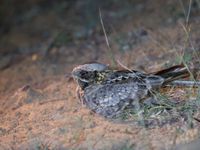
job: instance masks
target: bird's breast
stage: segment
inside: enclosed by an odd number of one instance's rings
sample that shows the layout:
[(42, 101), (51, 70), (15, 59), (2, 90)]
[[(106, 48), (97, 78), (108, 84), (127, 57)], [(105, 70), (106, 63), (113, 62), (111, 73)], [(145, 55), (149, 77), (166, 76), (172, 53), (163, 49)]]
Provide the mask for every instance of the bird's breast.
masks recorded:
[(88, 105), (91, 109), (95, 109), (98, 107), (104, 108), (109, 107), (117, 107), (119, 103), (123, 102), (130, 103), (134, 100), (137, 100), (142, 98), (147, 95), (148, 91), (147, 87), (144, 85), (140, 85), (133, 83), (127, 83), (125, 84), (113, 84), (97, 85), (93, 85), (86, 88), (84, 92), (84, 100), (86, 105)]

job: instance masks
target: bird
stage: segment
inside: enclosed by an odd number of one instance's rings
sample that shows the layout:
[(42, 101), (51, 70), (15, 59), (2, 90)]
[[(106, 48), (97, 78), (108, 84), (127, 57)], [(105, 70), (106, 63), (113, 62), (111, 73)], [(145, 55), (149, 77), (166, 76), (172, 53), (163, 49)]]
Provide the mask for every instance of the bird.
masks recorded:
[(140, 102), (145, 99), (152, 96), (154, 92), (158, 90), (171, 82), (175, 80), (189, 76), (189, 73), (187, 69), (184, 65), (179, 65), (173, 66), (169, 68), (152, 73), (145, 73), (135, 70), (115, 70), (109, 67), (110, 66), (105, 64), (99, 63), (89, 63), (87, 64), (79, 65), (72, 70), (72, 76), (77, 83), (77, 92), (78, 96), (82, 103), (88, 107), (92, 111), (107, 118), (114, 118), (119, 115), (123, 113), (127, 108), (135, 109), (135, 106), (139, 106)]

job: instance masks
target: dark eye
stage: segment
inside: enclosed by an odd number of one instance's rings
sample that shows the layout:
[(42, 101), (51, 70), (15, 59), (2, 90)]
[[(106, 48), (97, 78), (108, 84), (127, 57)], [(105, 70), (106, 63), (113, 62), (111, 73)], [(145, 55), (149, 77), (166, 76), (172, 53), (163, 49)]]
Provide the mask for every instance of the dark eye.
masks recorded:
[(89, 72), (87, 71), (83, 71), (81, 74), (81, 78), (83, 79), (90, 80), (94, 78), (95, 78), (95, 73), (90, 71)]
[(87, 74), (87, 72), (86, 71), (82, 71), (81, 74), (81, 76), (83, 76)]
[(87, 78), (88, 76), (88, 72), (86, 71), (82, 71), (80, 74), (81, 78)]

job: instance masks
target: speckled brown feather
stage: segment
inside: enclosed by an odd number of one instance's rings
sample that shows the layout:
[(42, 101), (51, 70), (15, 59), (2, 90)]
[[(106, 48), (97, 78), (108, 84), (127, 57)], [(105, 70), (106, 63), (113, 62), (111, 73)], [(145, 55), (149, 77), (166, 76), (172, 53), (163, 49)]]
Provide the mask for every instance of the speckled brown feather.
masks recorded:
[[(96, 64), (89, 64), (81, 65), (74, 69), (72, 72), (74, 78), (77, 82), (80, 87), (81, 98), (84, 104), (93, 111), (97, 113), (106, 117), (112, 118), (123, 112), (124, 109), (134, 107), (135, 102), (139, 102), (142, 98), (143, 99), (147, 97), (151, 91), (158, 90), (158, 88), (162, 87), (166, 82), (170, 82), (174, 80), (182, 77), (189, 73), (186, 70), (183, 66), (175, 66), (158, 72), (154, 74), (146, 74), (136, 71), (132, 71), (124, 70), (120, 71), (109, 69), (105, 64), (100, 64), (94, 63)], [(82, 74), (86, 74), (85, 76)]]

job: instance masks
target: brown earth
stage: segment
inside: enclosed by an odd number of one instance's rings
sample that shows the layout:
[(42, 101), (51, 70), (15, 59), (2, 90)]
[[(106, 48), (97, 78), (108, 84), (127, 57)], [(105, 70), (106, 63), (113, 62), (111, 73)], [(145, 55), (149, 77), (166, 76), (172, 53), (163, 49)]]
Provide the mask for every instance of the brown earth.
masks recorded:
[[(113, 59), (117, 60), (129, 68), (147, 72), (152, 72), (176, 64), (183, 62), (190, 67), (199, 67), (200, 33), (199, 25), (200, 23), (200, 4), (198, 0), (192, 2), (188, 23), (186, 23), (189, 5), (189, 1), (148, 1), (144, 0), (140, 1), (132, 1), (122, 2), (117, 0), (108, 2), (99, 2), (95, 0), (88, 0), (84, 2), (78, 0), (74, 1), (60, 1), (60, 2), (40, 0), (35, 1), (31, 0), (25, 1), (21, 0), (21, 5), (14, 1), (9, 1), (9, 3), (2, 2), (0, 15), (6, 17), (1, 19), (0, 44), (0, 149), (4, 150), (11, 149), (48, 149), (113, 150), (150, 149), (155, 150), (179, 148), (179, 144), (189, 143), (194, 140), (198, 139), (200, 135), (199, 131), (200, 127), (198, 121), (192, 120), (193, 124), (191, 127), (186, 120), (181, 120), (160, 126), (145, 127), (132, 121), (115, 121), (106, 119), (93, 113), (80, 103), (76, 96), (76, 84), (70, 76), (70, 73), (74, 66), (87, 62), (96, 61), (109, 64), (113, 67), (120, 67), (120, 64), (114, 64)], [(186, 100), (197, 99), (198, 95), (198, 89), (194, 95), (191, 88), (178, 88), (171, 91), (170, 95), (178, 99), (182, 99)], [(111, 48), (109, 49), (106, 43), (99, 17), (99, 6), (101, 9), (102, 16)]]

